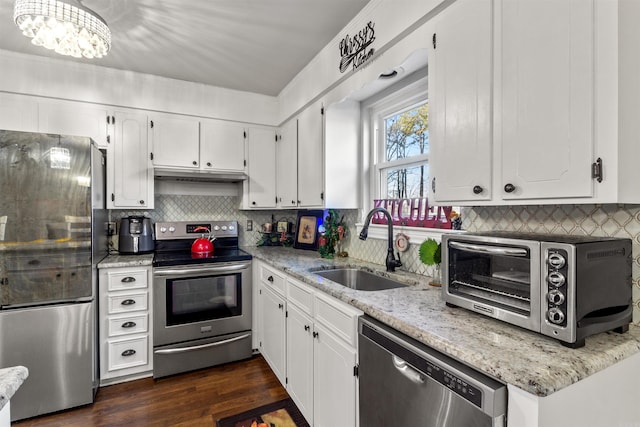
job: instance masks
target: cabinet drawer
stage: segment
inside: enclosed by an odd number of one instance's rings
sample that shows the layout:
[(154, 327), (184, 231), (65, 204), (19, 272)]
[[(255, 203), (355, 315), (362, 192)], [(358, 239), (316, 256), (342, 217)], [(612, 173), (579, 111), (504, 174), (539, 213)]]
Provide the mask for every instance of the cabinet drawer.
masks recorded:
[(107, 272), (107, 287), (109, 291), (114, 291), (134, 289), (146, 289), (148, 285), (147, 276), (148, 278), (147, 270), (143, 269), (138, 270), (114, 271)]
[(113, 341), (108, 341), (108, 370), (111, 371), (146, 365), (148, 364), (148, 336), (146, 335), (137, 338)]
[(296, 280), (291, 279), (287, 279), (287, 301), (293, 303), (301, 309), (308, 315), (313, 316), (313, 302), (314, 290), (309, 286)]
[(145, 313), (140, 315), (114, 318), (110, 318), (108, 321), (108, 336), (113, 337), (117, 336), (148, 332), (148, 315)]
[(260, 276), (262, 282), (283, 296), (286, 294), (285, 289), (285, 277), (280, 273), (276, 272), (276, 270), (269, 268), (262, 264)]
[(108, 299), (108, 314), (131, 312), (135, 311), (148, 310), (148, 293), (144, 292), (144, 293), (109, 296)]
[(349, 344), (355, 347), (357, 339), (357, 318), (362, 312), (333, 298), (317, 292), (315, 299), (315, 319), (326, 327), (339, 337)]

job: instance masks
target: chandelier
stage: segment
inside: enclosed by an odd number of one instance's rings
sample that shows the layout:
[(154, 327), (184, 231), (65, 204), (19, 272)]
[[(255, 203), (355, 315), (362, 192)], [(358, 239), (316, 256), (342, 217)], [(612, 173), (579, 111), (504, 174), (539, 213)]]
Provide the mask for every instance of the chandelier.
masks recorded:
[(63, 1), (49, 0), (15, 0), (14, 9), (14, 21), (26, 37), (32, 38), (32, 44), (50, 49), (60, 54), (81, 58), (101, 58), (109, 52), (111, 45), (111, 33), (105, 21), (93, 11), (81, 4), (80, 0), (67, 0)]

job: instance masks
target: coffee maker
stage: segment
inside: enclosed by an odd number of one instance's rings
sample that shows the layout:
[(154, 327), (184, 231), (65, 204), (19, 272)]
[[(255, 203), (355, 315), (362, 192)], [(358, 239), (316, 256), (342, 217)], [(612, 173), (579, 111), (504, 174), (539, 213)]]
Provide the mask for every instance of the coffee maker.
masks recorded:
[(121, 219), (120, 226), (120, 230), (118, 244), (118, 249), (121, 254), (140, 254), (153, 252), (155, 248), (153, 229), (150, 218), (139, 216), (129, 216)]

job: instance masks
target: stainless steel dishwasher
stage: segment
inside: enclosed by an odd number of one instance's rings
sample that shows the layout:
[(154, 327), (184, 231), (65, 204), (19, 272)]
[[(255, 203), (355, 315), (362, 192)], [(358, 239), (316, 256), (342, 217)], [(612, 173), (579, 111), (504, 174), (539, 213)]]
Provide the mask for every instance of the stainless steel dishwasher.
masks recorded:
[(476, 371), (471, 368), (420, 343), (367, 316), (362, 316), (359, 321), (359, 392), (360, 426), (390, 426), (455, 427), (506, 426), (507, 389), (505, 385)]

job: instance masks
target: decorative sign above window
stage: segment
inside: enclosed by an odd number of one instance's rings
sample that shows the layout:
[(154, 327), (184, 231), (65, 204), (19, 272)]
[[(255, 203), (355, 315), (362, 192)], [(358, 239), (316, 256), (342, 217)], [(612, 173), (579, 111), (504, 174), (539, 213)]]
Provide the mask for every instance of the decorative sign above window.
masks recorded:
[[(450, 206), (429, 206), (427, 198), (416, 198), (412, 199), (374, 199), (374, 207), (383, 207), (390, 213), (393, 219), (393, 224), (413, 227), (447, 229), (452, 229), (452, 216), (453, 208)], [(387, 224), (386, 216), (376, 213), (372, 218), (371, 222), (375, 224)]]
[(370, 20), (364, 28), (352, 37), (347, 34), (340, 42), (339, 47), (341, 58), (339, 69), (342, 74), (351, 66), (356, 70), (366, 63), (374, 55), (374, 48), (370, 47), (375, 39), (374, 23)]

